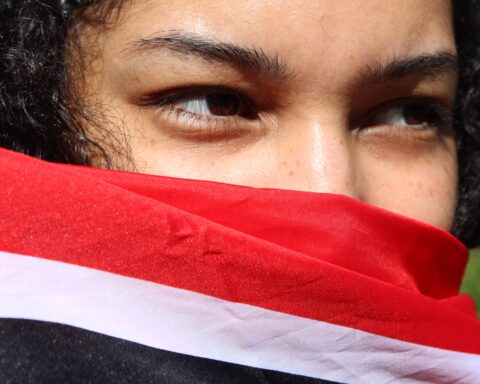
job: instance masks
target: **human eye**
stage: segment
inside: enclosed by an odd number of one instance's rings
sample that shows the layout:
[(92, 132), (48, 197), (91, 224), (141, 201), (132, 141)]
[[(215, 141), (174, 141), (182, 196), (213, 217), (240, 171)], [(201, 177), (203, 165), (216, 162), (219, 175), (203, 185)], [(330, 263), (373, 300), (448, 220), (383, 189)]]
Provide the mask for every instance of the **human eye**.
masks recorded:
[(452, 116), (451, 108), (446, 106), (439, 102), (434, 100), (421, 98), (412, 98), (408, 99), (402, 99), (389, 102), (376, 108), (368, 114), (361, 124), (360, 129), (369, 129), (382, 127), (388, 129), (393, 129), (410, 134), (440, 133), (451, 126)]
[(245, 97), (236, 92), (223, 90), (206, 90), (204, 91), (195, 91), (184, 94), (178, 94), (164, 101), (170, 104), (173, 109), (194, 115), (208, 117), (232, 117), (236, 116), (243, 117), (247, 117), (253, 115), (253, 109), (247, 101)]
[(156, 114), (160, 119), (159, 125), (168, 128), (170, 133), (190, 139), (214, 141), (246, 134), (251, 130), (258, 129), (258, 112), (253, 102), (241, 92), (236, 90), (222, 87), (196, 87), (171, 91), (165, 94), (156, 96), (147, 101), (147, 105), (156, 109)]

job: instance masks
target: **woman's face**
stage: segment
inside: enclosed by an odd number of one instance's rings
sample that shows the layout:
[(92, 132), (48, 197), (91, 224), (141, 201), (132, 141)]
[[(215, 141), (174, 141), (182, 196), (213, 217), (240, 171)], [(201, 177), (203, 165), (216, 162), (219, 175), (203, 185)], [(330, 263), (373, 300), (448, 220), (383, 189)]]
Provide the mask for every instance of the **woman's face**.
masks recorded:
[[(395, 1), (373, 0), (234, 0), (143, 0), (127, 2), (114, 26), (107, 29), (83, 28), (83, 45), (96, 50), (95, 60), (85, 67), (79, 92), (91, 104), (101, 108), (106, 119), (104, 130), (111, 131), (116, 141), (129, 148), (134, 166), (140, 172), (253, 186), (343, 194), (392, 211), (450, 229), (454, 215), (457, 183), (455, 142), (450, 117), (456, 85), (455, 48), (450, 0), (409, 0)], [(94, 140), (105, 133), (91, 127), (88, 132)]]

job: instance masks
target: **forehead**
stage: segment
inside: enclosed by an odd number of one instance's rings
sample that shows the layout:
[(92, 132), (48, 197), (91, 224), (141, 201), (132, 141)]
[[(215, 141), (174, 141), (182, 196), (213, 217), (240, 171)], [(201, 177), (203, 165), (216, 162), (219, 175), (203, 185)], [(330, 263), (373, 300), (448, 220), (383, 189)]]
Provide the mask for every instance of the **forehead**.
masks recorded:
[(106, 49), (108, 55), (120, 54), (132, 42), (166, 32), (179, 30), (243, 46), (259, 48), (269, 54), (279, 54), (298, 74), (310, 76), (320, 71), (323, 78), (329, 77), (332, 82), (337, 81), (339, 72), (346, 76), (356, 68), (373, 61), (384, 61), (397, 57), (405, 57), (438, 51), (455, 51), (455, 45), (453, 33), (451, 3), (447, 0), (294, 0), (236, 0), (227, 2), (223, 0), (144, 0), (128, 2), (122, 12), (120, 22), (116, 28), (107, 32)]
[(449, 0), (320, 0), (235, 0), (227, 2), (223, 0), (136, 0), (124, 9), (124, 27), (134, 34), (142, 35), (172, 29), (183, 29), (202, 34), (211, 35), (244, 44), (257, 44), (283, 50), (297, 49), (306, 44), (308, 49), (332, 49), (339, 48), (338, 44), (367, 49), (375, 39), (375, 45), (388, 49), (394, 43), (403, 45), (407, 49), (415, 45), (436, 44), (438, 40), (451, 37), (451, 5)]

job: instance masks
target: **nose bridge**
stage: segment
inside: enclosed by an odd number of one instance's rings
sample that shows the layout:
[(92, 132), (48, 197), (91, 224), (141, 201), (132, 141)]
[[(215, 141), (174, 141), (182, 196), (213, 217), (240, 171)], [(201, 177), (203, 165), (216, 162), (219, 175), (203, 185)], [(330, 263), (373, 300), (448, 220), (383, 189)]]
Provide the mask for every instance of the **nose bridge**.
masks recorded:
[(302, 119), (285, 129), (289, 133), (289, 137), (282, 141), (283, 148), (280, 149), (282, 179), (285, 183), (284, 187), (290, 189), (300, 189), (315, 192), (337, 193), (359, 198), (359, 192), (356, 188), (356, 170), (354, 146), (351, 141), (350, 134), (344, 123), (337, 121), (325, 122), (309, 119)]

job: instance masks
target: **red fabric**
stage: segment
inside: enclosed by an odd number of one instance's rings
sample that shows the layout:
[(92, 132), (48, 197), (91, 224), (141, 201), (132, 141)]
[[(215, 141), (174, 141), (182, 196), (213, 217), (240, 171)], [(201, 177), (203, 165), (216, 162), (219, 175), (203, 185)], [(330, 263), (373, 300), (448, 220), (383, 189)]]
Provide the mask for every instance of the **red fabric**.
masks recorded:
[(457, 295), (468, 252), (459, 241), (445, 231), (368, 205), (344, 196), (269, 189), (257, 189), (224, 184), (118, 172), (47, 163), (0, 149), (0, 250), (62, 261), (199, 292), (232, 301), (236, 301), (358, 329), (384, 336), (435, 347), (480, 354), (480, 324), (472, 312), (471, 302)]

